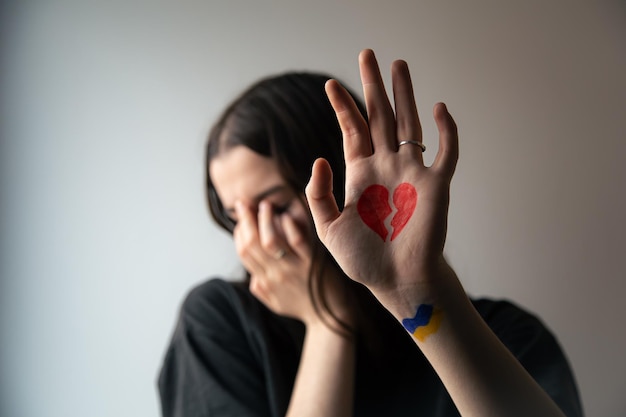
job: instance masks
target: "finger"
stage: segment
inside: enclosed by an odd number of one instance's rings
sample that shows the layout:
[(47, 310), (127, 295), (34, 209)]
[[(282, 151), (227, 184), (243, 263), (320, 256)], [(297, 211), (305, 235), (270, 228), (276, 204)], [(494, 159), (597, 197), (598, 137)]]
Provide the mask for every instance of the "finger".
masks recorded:
[[(416, 141), (422, 144), (422, 131), (414, 96), (414, 92), (408, 66), (405, 61), (399, 60), (392, 63), (392, 82), (395, 108), (396, 112), (396, 123), (397, 139), (399, 143), (403, 141)], [(398, 151), (409, 155), (423, 165), (422, 147), (410, 143), (399, 147)]]
[(243, 237), (242, 227), (239, 223), (233, 230), (233, 236), (237, 253), (245, 269), (251, 274), (264, 274), (264, 269), (253, 254), (254, 251), (251, 246)]
[(253, 242), (258, 240), (258, 228), (257, 221), (256, 217), (251, 210), (247, 207), (240, 201), (235, 201), (235, 210), (238, 218), (237, 225), (240, 231), (240, 235), (242, 239), (248, 242)]
[(236, 213), (238, 217), (237, 227), (239, 231), (238, 234), (238, 251), (242, 260), (248, 260), (257, 269), (264, 270), (262, 266), (271, 258), (261, 247), (259, 237), (258, 223), (256, 214), (249, 208), (239, 201), (235, 203)]
[(433, 113), (439, 133), (439, 148), (434, 162), (432, 168), (440, 171), (451, 179), (454, 173), (458, 159), (459, 153), (458, 133), (456, 123), (448, 111), (444, 103), (437, 103), (434, 108)]
[(370, 156), (372, 154), (372, 150), (368, 126), (352, 97), (336, 80), (329, 80), (325, 86), (326, 93), (335, 112), (342, 133), (344, 153), (346, 162), (349, 162), (359, 158)]
[(270, 203), (264, 200), (260, 202), (259, 207), (258, 223), (259, 227), (259, 238), (261, 247), (266, 251), (266, 253), (276, 259), (280, 259), (285, 253), (287, 245), (277, 232), (274, 222), (275, 222), (274, 214)]
[(395, 135), (396, 131), (394, 113), (388, 98), (380, 72), (376, 58), (372, 50), (366, 49), (359, 54), (359, 65), (366, 107), (368, 116), (370, 133), (374, 151), (384, 150), (395, 151), (397, 147), (396, 139)]
[(332, 191), (332, 171), (329, 164), (326, 160), (320, 158), (316, 160), (313, 166), (311, 178), (305, 190), (305, 192), (316, 230), (321, 241), (325, 242), (326, 233), (329, 226), (333, 221), (339, 217), (340, 213)]
[(290, 247), (297, 256), (302, 259), (308, 259), (311, 255), (310, 248), (304, 234), (302, 232), (294, 220), (288, 214), (282, 214), (280, 220), (288, 243)]

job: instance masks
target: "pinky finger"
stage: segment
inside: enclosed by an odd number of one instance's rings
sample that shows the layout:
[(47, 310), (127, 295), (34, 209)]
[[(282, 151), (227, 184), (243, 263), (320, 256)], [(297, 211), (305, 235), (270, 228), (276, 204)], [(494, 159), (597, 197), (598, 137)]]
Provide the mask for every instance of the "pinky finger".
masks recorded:
[(268, 296), (268, 292), (267, 288), (265, 284), (262, 280), (255, 276), (251, 276), (249, 287), (250, 292), (258, 299), (265, 304), (269, 301)]
[(459, 153), (459, 147), (457, 127), (455, 122), (444, 103), (437, 103), (434, 108), (433, 113), (439, 133), (439, 149), (432, 167), (440, 171), (450, 178), (454, 173), (458, 159)]

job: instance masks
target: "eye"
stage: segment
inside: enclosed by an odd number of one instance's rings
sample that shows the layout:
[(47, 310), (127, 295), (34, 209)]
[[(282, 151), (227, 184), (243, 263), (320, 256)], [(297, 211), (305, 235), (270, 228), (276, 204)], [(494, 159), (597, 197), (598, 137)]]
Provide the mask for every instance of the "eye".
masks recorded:
[(286, 204), (280, 205), (275, 205), (273, 208), (273, 212), (278, 215), (280, 215), (288, 211), (291, 205), (291, 201)]

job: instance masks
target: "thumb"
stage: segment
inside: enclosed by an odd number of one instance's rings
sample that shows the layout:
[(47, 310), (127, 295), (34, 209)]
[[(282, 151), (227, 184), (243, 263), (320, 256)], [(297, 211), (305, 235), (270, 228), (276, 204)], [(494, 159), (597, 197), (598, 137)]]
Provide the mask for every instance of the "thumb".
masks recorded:
[(319, 158), (314, 163), (312, 169), (311, 177), (305, 191), (307, 199), (317, 233), (321, 241), (324, 242), (328, 228), (333, 221), (339, 217), (340, 213), (332, 191), (333, 191), (332, 179), (333, 177), (332, 170), (329, 164), (325, 159)]

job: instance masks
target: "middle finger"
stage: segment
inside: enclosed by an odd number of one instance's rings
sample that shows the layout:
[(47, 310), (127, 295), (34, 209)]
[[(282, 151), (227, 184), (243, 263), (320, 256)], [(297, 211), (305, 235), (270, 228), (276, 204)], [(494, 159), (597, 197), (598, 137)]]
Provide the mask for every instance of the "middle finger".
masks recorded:
[(382, 150), (389, 151), (395, 151), (397, 147), (395, 133), (396, 131), (394, 113), (388, 98), (380, 72), (376, 58), (372, 50), (363, 50), (359, 56), (359, 62), (360, 72), (367, 111), (372, 142), (373, 147), (375, 152)]

